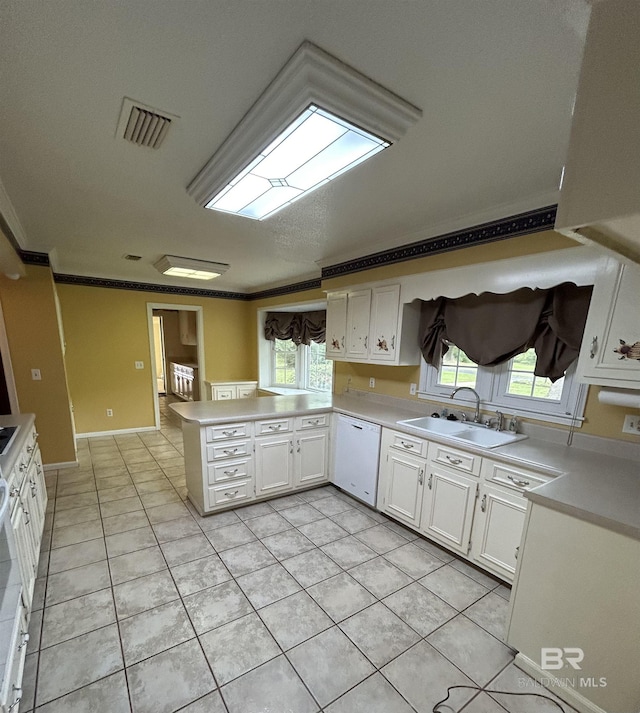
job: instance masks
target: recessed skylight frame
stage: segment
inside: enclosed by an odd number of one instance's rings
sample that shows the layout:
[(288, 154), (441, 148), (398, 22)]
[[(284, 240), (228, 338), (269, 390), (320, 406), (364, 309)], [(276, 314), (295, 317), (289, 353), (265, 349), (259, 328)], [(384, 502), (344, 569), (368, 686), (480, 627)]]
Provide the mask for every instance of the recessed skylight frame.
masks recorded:
[[(422, 114), (420, 110), (309, 42), (304, 42), (186, 190), (201, 205), (207, 207), (224, 191), (228, 192), (261, 161), (260, 153), (278, 148), (274, 144), (281, 136), (293, 133), (309, 111), (321, 117), (330, 116), (332, 121), (345, 124), (355, 136), (369, 137), (378, 147), (367, 153), (369, 157), (401, 138), (410, 126), (418, 120)], [(361, 162), (364, 158), (334, 171), (322, 181), (316, 181), (310, 189), (294, 192), (285, 203), (260, 215), (244, 215), (252, 218), (263, 219)], [(273, 181), (285, 180), (285, 175), (272, 175), (265, 179)], [(280, 184), (278, 190), (288, 188)], [(261, 194), (256, 186), (257, 196)]]
[(161, 273), (171, 277), (184, 278), (202, 280), (210, 280), (220, 276), (230, 268), (229, 264), (206, 261), (195, 259), (169, 255), (165, 255), (153, 265)]

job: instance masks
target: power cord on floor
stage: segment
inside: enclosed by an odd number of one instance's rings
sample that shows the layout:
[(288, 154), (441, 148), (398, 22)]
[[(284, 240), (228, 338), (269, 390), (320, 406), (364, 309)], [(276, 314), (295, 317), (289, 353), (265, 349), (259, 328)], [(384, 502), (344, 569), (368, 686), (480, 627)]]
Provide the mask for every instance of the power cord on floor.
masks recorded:
[[(449, 698), (453, 689), (464, 689), (475, 690), (479, 692), (491, 693), (503, 695), (518, 696), (532, 696), (545, 699), (549, 701), (553, 704), (563, 713), (565, 713), (564, 708), (554, 699), (547, 695), (528, 692), (513, 692), (490, 689), (479, 686), (461, 685), (455, 685), (447, 688), (447, 696), (434, 705), (431, 713), (446, 713), (440, 708)], [(449, 705), (445, 707), (452, 713), (458, 713)]]

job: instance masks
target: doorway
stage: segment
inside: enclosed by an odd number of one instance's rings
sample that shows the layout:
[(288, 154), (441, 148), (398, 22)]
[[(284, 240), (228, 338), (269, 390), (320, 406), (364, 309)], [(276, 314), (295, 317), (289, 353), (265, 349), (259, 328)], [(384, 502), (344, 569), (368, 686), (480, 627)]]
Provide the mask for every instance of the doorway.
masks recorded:
[(203, 313), (202, 307), (186, 305), (147, 303), (149, 335), (150, 344), (156, 429), (160, 427), (160, 403), (179, 401), (198, 401), (203, 393), (204, 382)]
[(1, 306), (0, 304), (0, 415), (19, 414), (19, 407), (9, 348), (8, 339)]

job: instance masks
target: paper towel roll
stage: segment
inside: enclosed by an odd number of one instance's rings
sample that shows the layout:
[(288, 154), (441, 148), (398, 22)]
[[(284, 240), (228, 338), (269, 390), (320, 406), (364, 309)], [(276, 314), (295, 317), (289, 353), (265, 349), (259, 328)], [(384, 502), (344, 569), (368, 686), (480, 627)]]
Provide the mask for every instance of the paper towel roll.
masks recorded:
[(598, 395), (598, 399), (601, 403), (618, 406), (622, 406), (636, 409), (640, 409), (640, 391), (625, 389), (616, 389), (602, 388)]

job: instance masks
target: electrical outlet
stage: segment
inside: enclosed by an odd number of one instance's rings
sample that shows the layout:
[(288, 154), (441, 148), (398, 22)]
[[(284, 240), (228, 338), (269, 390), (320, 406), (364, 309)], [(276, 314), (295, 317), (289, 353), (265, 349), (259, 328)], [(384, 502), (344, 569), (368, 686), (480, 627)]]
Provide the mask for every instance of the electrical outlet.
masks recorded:
[(31, 369), (31, 372), (32, 380), (36, 381), (42, 379), (40, 369)]
[(375, 388), (375, 379), (374, 377), (370, 377), (369, 382), (369, 387), (371, 388)]
[(624, 423), (622, 431), (624, 433), (632, 434), (636, 435), (640, 435), (640, 416), (632, 415), (625, 415)]
[(107, 410), (106, 408), (106, 413), (107, 417), (113, 417), (113, 410), (109, 408)]
[(142, 361), (135, 361), (135, 369), (140, 370), (144, 369), (144, 362)]
[(410, 389), (409, 391), (410, 395), (416, 395), (417, 391), (417, 384), (413, 383), (410, 384)]

